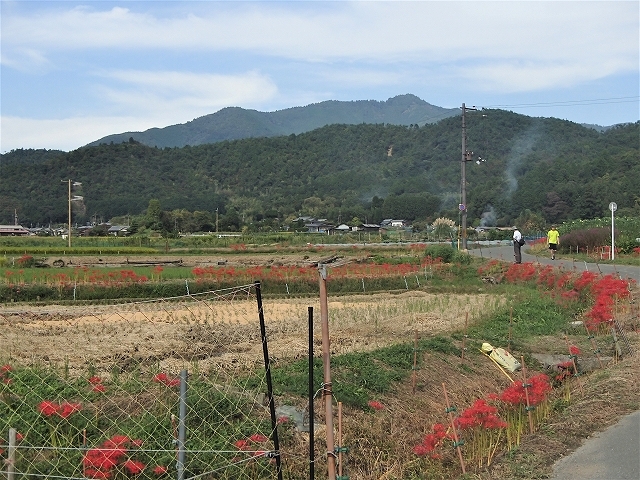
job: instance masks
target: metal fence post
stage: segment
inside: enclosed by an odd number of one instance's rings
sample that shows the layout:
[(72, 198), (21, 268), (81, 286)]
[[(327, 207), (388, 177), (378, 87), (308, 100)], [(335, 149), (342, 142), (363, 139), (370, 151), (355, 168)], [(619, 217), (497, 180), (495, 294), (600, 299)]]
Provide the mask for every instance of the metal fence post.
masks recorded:
[(182, 370), (180, 374), (180, 397), (179, 408), (178, 431), (178, 439), (177, 448), (178, 452), (177, 463), (177, 480), (184, 480), (185, 450), (186, 428), (186, 414), (187, 406), (186, 402), (187, 398), (187, 370)]

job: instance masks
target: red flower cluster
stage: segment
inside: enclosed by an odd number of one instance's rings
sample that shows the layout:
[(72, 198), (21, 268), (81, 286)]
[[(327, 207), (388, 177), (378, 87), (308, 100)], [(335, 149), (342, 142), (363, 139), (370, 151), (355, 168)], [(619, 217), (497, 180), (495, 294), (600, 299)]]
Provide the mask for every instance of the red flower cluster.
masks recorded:
[(488, 404), (484, 399), (477, 399), (472, 406), (463, 411), (455, 420), (455, 425), (461, 429), (471, 429), (477, 427), (488, 429), (498, 429), (507, 427), (507, 423), (500, 419), (497, 413), (497, 408)]
[[(548, 376), (544, 374), (539, 374), (530, 378), (529, 381), (530, 386), (528, 391), (529, 403), (532, 405), (538, 405), (545, 399), (547, 394), (551, 391), (551, 385)], [(503, 402), (514, 405), (526, 405), (526, 396), (523, 382), (519, 380), (513, 383), (502, 392), (498, 397)]]
[(557, 384), (564, 382), (568, 378), (575, 374), (573, 361), (569, 360), (570, 361), (563, 362), (555, 366), (559, 372), (555, 377), (555, 380)]
[(451, 438), (443, 424), (437, 423), (432, 426), (432, 433), (425, 435), (422, 442), (413, 448), (414, 453), (419, 456), (428, 456), (433, 459), (438, 459), (442, 457), (436, 450), (441, 444), (443, 439), (447, 438)]
[(161, 383), (166, 385), (167, 386), (172, 387), (180, 385), (180, 378), (170, 377), (165, 373), (158, 373), (153, 377), (153, 381), (157, 383)]
[(0, 378), (1, 382), (8, 385), (13, 381), (10, 377), (10, 373), (12, 369), (11, 365), (7, 364), (6, 364), (0, 367)]
[(506, 279), (510, 282), (525, 281), (531, 280), (536, 274), (536, 269), (533, 263), (529, 262), (518, 264), (511, 264), (509, 268), (505, 274)]
[(48, 417), (55, 415), (64, 418), (68, 418), (72, 414), (76, 412), (81, 410), (81, 404), (79, 403), (66, 402), (66, 401), (59, 404), (52, 401), (44, 400), (38, 405), (38, 409), (40, 413)]
[[(262, 434), (256, 433), (245, 439), (241, 439), (234, 442), (234, 446), (241, 451), (249, 451), (253, 450), (254, 444), (262, 444), (268, 442), (269, 438)], [(256, 457), (264, 456), (266, 452), (263, 450), (257, 450), (253, 452), (253, 456)]]
[(384, 409), (384, 405), (380, 402), (378, 401), (372, 400), (368, 402), (368, 406), (375, 410), (382, 410)]
[(128, 437), (123, 435), (116, 435), (107, 440), (99, 447), (88, 450), (82, 461), (85, 475), (89, 478), (98, 479), (111, 478), (114, 474), (113, 470), (119, 465), (131, 475), (139, 474), (146, 468), (145, 464), (137, 460), (132, 459), (127, 456), (130, 446), (139, 446), (142, 442), (138, 440), (132, 440)]
[(102, 384), (102, 381), (100, 377), (96, 376), (91, 376), (88, 380), (92, 387), (92, 391), (102, 393), (106, 391), (106, 387)]

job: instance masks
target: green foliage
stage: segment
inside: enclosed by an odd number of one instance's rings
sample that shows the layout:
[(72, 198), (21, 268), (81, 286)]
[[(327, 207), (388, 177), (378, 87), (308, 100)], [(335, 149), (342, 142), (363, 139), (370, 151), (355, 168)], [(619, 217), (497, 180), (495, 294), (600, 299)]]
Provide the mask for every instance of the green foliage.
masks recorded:
[(456, 255), (456, 251), (451, 245), (447, 244), (430, 244), (425, 249), (425, 257), (430, 257), (435, 260), (436, 259), (441, 259), (445, 263), (451, 263)]
[[(15, 208), (25, 224), (67, 223), (67, 194), (63, 185), (50, 181), (50, 171), (82, 183), (87, 213), (73, 212), (74, 223), (83, 224), (94, 212), (105, 219), (143, 214), (153, 199), (159, 201), (163, 214), (140, 218), (139, 226), (163, 232), (211, 227), (214, 214), (218, 210), (220, 229), (280, 231), (285, 219), (311, 214), (331, 219), (367, 218), (369, 223), (381, 221), (386, 213), (398, 218), (426, 220), (443, 213), (456, 217), (460, 164), (450, 160), (459, 156), (459, 118), (449, 118), (417, 129), (386, 124), (330, 125), (299, 135), (229, 141), (178, 148), (152, 148), (136, 142), (87, 147), (24, 164), (15, 158), (25, 152), (2, 154), (3, 169), (0, 187), (0, 223), (11, 223)], [(468, 118), (468, 141), (482, 147), (482, 156), (491, 160), (480, 168), (469, 168), (468, 209), (471, 223), (491, 206), (505, 226), (527, 209), (551, 223), (574, 218), (593, 218), (605, 215), (610, 198), (617, 200), (620, 210), (640, 215), (634, 180), (640, 177), (637, 139), (640, 122), (600, 133), (570, 122), (553, 119), (533, 118), (493, 109), (481, 123)], [(195, 212), (202, 212), (205, 217), (195, 221)], [(393, 145), (392, 157), (387, 154), (389, 145)], [(182, 211), (194, 212), (190, 219)], [(515, 161), (513, 151), (521, 152)]]
[(512, 305), (474, 325), (469, 330), (469, 336), (477, 341), (493, 343), (497, 346), (503, 344), (508, 337), (510, 325), (512, 330), (512, 337), (520, 341), (536, 336), (549, 335), (563, 331), (582, 306), (577, 304), (573, 305), (561, 306), (549, 296), (541, 295), (534, 285), (524, 283), (517, 286), (518, 290), (514, 297)]

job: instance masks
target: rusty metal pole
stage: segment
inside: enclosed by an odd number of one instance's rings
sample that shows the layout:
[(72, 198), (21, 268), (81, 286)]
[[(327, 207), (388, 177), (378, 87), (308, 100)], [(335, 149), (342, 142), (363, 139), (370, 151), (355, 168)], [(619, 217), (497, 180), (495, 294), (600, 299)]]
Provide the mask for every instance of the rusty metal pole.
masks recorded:
[(330, 363), (330, 343), (329, 338), (328, 305), (326, 283), (327, 273), (325, 264), (318, 264), (319, 276), (320, 310), (322, 333), (322, 345), (324, 374), (323, 393), (323, 397), (325, 405), (325, 412), (327, 456), (328, 480), (336, 480), (336, 464), (334, 440), (333, 412), (332, 407), (332, 389)]

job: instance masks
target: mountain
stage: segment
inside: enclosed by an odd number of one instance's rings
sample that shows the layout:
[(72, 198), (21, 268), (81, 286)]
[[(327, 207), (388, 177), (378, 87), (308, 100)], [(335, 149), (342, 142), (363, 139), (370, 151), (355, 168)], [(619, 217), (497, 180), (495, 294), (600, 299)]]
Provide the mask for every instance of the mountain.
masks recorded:
[(245, 138), (270, 137), (307, 132), (331, 124), (368, 124), (423, 125), (459, 114), (459, 109), (447, 109), (432, 105), (411, 94), (394, 97), (382, 102), (372, 100), (352, 101), (327, 101), (300, 107), (290, 108), (273, 112), (263, 112), (235, 107), (229, 107), (186, 123), (160, 128), (154, 128), (141, 132), (128, 132), (106, 136), (88, 145), (93, 146), (102, 144), (127, 142), (131, 138), (140, 143), (161, 148), (191, 146)]
[[(83, 183), (73, 194), (84, 197), (83, 205), (74, 205), (74, 222), (81, 224), (94, 217), (108, 219), (118, 216), (143, 214), (153, 199), (158, 211), (170, 212), (157, 220), (167, 232), (182, 227), (184, 219), (197, 212), (204, 222), (218, 211), (222, 228), (277, 228), (277, 222), (303, 215), (346, 221), (356, 218), (374, 223), (386, 218), (401, 218), (412, 221), (432, 221), (440, 215), (459, 220), (461, 172), (461, 127), (459, 117), (450, 117), (436, 123), (408, 126), (386, 124), (328, 125), (305, 133), (265, 138), (251, 138), (175, 148), (150, 147), (134, 141), (86, 147), (59, 154), (50, 151), (18, 150), (0, 156), (0, 224), (12, 222), (15, 209), (24, 226), (66, 222), (69, 196), (64, 178)], [(640, 213), (638, 182), (640, 175), (640, 121), (599, 132), (565, 120), (530, 117), (500, 110), (485, 110), (467, 116), (467, 146), (487, 162), (469, 162), (466, 168), (466, 187), (469, 224), (491, 220), (499, 225), (508, 225), (528, 210), (550, 223), (579, 218), (587, 219), (607, 216), (609, 202), (616, 201), (619, 215)]]

